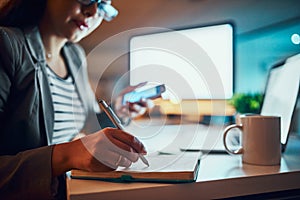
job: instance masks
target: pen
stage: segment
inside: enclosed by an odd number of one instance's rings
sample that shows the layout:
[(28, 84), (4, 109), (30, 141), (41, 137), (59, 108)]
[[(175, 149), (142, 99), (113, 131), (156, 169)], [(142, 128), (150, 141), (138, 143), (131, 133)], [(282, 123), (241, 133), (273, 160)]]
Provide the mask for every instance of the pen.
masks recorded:
[[(111, 108), (104, 100), (100, 100), (99, 103), (102, 110), (106, 113), (109, 118), (118, 129), (123, 130), (124, 130), (124, 128), (119, 118), (118, 117)], [(141, 154), (139, 154), (139, 158), (141, 159), (143, 163), (149, 167), (149, 163), (145, 157)]]

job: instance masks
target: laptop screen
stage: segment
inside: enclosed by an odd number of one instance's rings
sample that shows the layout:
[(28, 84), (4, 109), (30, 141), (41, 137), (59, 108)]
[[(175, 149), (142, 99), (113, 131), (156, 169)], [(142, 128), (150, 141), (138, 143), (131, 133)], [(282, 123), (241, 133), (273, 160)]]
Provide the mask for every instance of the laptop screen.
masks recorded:
[(289, 59), (284, 63), (273, 67), (270, 71), (267, 84), (265, 92), (264, 100), (261, 111), (261, 115), (272, 115), (281, 117), (281, 142), (284, 149), (287, 142), (290, 126), (294, 109), (296, 104), (299, 91), (300, 70), (300, 59), (299, 54), (298, 56), (294, 56)]

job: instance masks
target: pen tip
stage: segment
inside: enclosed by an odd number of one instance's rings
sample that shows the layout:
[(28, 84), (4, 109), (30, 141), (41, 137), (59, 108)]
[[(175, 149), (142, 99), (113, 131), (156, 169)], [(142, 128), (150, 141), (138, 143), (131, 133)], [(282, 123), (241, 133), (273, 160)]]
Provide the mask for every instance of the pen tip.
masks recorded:
[(148, 161), (144, 156), (140, 154), (139, 156), (143, 163), (149, 167), (150, 166)]

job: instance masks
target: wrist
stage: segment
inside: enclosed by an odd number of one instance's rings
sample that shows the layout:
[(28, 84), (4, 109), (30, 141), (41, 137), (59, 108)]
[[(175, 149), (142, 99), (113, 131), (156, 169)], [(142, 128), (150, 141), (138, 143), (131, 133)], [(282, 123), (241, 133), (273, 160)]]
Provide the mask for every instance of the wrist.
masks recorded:
[(52, 173), (54, 177), (57, 176), (58, 176), (74, 168), (76, 168), (74, 165), (72, 152), (74, 152), (73, 146), (72, 142), (68, 142), (70, 143), (66, 143), (58, 144), (53, 147), (52, 158)]

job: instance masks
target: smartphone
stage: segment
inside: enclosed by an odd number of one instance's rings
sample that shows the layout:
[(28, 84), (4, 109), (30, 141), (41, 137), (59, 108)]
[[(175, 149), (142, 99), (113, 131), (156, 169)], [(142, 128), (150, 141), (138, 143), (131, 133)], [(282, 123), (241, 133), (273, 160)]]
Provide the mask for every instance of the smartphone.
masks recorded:
[(144, 89), (140, 88), (138, 88), (135, 90), (125, 94), (123, 97), (123, 104), (124, 106), (127, 102), (134, 103), (138, 102), (142, 99), (154, 99), (160, 97), (163, 92), (165, 92), (165, 85), (163, 84), (152, 87)]

